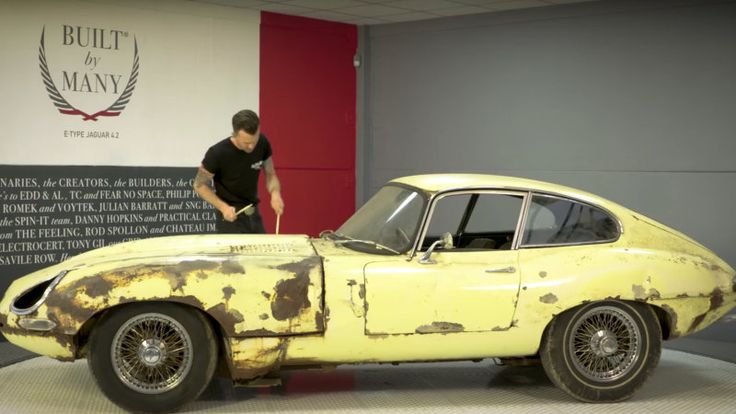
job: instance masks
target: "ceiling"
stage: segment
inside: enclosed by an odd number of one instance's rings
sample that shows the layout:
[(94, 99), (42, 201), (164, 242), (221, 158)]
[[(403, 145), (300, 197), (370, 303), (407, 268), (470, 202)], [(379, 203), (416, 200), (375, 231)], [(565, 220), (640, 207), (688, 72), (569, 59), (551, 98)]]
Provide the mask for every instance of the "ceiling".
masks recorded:
[(570, 3), (576, 3), (595, 0), (191, 0), (198, 2), (215, 4), (225, 6), (251, 9), (359, 25), (370, 25), (413, 21), (460, 15), (476, 14)]

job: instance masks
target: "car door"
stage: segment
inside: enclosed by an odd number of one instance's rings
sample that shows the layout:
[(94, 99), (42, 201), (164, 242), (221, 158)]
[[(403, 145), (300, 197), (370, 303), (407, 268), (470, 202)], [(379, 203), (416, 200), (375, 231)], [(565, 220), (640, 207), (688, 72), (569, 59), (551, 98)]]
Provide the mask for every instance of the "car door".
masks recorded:
[[(526, 192), (476, 190), (443, 194), (435, 197), (430, 205), (430, 213), (420, 235), (417, 251), (411, 258), (401, 257), (369, 263), (365, 268), (365, 298), (366, 302), (365, 327), (366, 334), (418, 334), (506, 330), (511, 326), (519, 289), (518, 251), (515, 247)], [(452, 248), (436, 249), (426, 258), (430, 245), (449, 231), (456, 246)]]

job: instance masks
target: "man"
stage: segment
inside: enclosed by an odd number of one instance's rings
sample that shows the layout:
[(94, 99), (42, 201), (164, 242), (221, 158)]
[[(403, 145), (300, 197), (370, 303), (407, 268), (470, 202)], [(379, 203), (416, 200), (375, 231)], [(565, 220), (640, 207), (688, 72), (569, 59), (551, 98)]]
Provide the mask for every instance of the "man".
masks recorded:
[[(276, 214), (281, 215), (284, 210), (284, 203), (280, 193), (280, 184), (273, 165), (271, 146), (266, 136), (260, 133), (260, 123), (258, 115), (250, 110), (243, 110), (236, 113), (232, 119), (233, 132), (231, 136), (210, 147), (205, 155), (194, 181), (193, 188), (198, 195), (218, 210), (217, 229), (218, 233), (266, 233), (258, 208), (258, 181), (261, 168), (265, 170), (267, 189), (270, 194), (270, 204)], [(254, 206), (239, 215), (235, 213), (251, 204)]]

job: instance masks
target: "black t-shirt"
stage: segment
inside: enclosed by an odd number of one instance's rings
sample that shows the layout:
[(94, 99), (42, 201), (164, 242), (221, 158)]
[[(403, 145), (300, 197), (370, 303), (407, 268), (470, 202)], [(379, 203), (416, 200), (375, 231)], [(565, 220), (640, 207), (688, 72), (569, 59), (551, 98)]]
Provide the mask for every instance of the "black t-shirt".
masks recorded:
[(231, 142), (230, 137), (226, 138), (209, 148), (204, 157), (202, 164), (205, 169), (214, 175), (215, 191), (221, 199), (237, 209), (252, 203), (256, 205), (259, 201), (258, 196), (258, 181), (260, 172), (263, 167), (264, 161), (271, 157), (272, 151), (270, 144), (265, 135), (261, 134), (253, 151), (249, 153), (239, 149)]

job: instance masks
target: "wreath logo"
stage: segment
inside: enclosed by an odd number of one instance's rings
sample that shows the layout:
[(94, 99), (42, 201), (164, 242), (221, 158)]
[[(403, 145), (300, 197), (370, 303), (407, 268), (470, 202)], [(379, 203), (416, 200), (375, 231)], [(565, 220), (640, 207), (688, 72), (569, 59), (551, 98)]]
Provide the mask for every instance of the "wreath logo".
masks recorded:
[(108, 107), (102, 110), (89, 114), (76, 108), (67, 101), (62, 95), (56, 86), (50, 74), (46, 56), (44, 40), (45, 32), (45, 26), (42, 32), (39, 50), (39, 63), (42, 79), (49, 97), (60, 113), (67, 115), (80, 115), (84, 121), (97, 121), (99, 117), (103, 116), (108, 117), (119, 116), (129, 102), (135, 88), (139, 71), (139, 57), (137, 44), (137, 40), (134, 36), (134, 56), (132, 70), (126, 86), (120, 96)]

